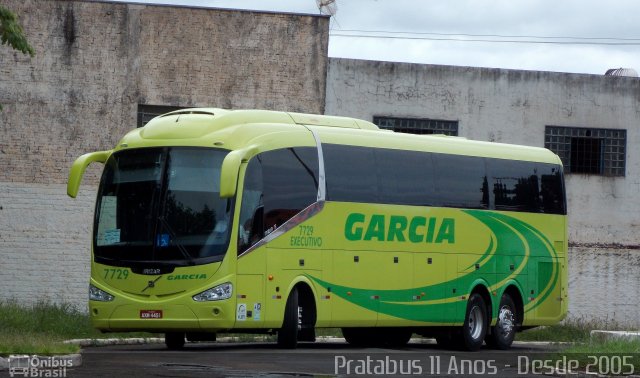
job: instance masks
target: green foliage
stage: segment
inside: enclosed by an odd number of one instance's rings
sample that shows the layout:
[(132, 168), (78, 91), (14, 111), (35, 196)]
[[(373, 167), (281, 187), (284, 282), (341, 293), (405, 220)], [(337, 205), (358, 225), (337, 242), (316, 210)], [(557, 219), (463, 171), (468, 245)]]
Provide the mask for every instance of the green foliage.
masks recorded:
[(21, 333), (27, 332), (45, 334), (63, 339), (68, 338), (89, 337), (97, 334), (91, 327), (88, 315), (81, 312), (72, 306), (67, 304), (53, 304), (40, 302), (28, 307), (22, 306), (14, 302), (0, 302), (0, 318), (4, 320), (0, 326), (0, 334), (5, 334), (13, 331)]
[(588, 341), (574, 344), (567, 348), (565, 348), (551, 356), (557, 361), (562, 361), (563, 359), (577, 360), (579, 365), (578, 371), (587, 371), (591, 374), (585, 374), (585, 376), (596, 375), (592, 373), (599, 373), (599, 376), (608, 375), (620, 376), (617, 374), (628, 375), (632, 375), (640, 370), (640, 340), (634, 339), (615, 339), (609, 340), (594, 338)]
[(33, 57), (35, 53), (34, 49), (29, 44), (25, 36), (22, 28), (18, 22), (17, 16), (12, 12), (6, 8), (0, 5), (0, 39), (3, 44), (11, 46), (14, 49)]
[(584, 342), (590, 340), (590, 330), (627, 330), (630, 328), (616, 322), (606, 319), (568, 318), (558, 325), (539, 327), (524, 331), (516, 335), (516, 340), (521, 341), (541, 341), (564, 342)]
[(30, 306), (24, 306), (12, 301), (0, 301), (0, 355), (23, 353), (49, 354), (70, 353), (80, 350), (78, 346), (63, 343), (64, 340), (78, 338), (87, 338), (92, 339), (118, 337), (134, 337), (138, 336), (149, 337), (153, 335), (146, 333), (103, 334), (91, 326), (89, 315), (68, 304), (54, 304), (46, 302), (40, 302)]

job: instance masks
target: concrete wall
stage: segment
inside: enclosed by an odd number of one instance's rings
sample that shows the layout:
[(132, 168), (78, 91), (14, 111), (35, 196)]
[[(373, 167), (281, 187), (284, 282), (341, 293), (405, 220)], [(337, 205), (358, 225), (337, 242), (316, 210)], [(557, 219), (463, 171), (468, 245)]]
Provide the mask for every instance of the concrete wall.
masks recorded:
[(636, 78), (479, 68), (364, 61), (332, 58), (328, 64), (326, 114), (358, 117), (370, 121), (376, 116), (459, 120), (459, 135), (472, 139), (538, 146), (544, 146), (544, 130), (546, 125), (622, 129), (627, 129), (626, 177), (620, 177), (574, 174), (566, 174), (569, 220), (569, 240), (572, 246), (570, 256), (570, 313), (575, 316), (596, 316), (640, 324), (640, 291), (636, 285), (640, 280), (637, 264), (640, 259), (640, 148), (640, 79)]
[(329, 21), (328, 17), (177, 7), (67, 1), (7, 0), (2, 4), (17, 13), (30, 43), (37, 50), (34, 59), (0, 45), (0, 101), (4, 109), (0, 114), (0, 294), (0, 300), (12, 298), (27, 302), (46, 298), (86, 306), (90, 247), (89, 234), (99, 167), (89, 169), (77, 200), (66, 199), (66, 178), (71, 162), (82, 153), (111, 148), (125, 132), (135, 127), (138, 104), (240, 108), (257, 108), (322, 113), (324, 106)]
[(640, 319), (638, 315), (640, 308), (640, 253), (639, 249), (586, 247), (570, 247), (569, 252), (569, 313), (571, 317), (590, 320), (594, 319), (636, 327), (640, 326)]

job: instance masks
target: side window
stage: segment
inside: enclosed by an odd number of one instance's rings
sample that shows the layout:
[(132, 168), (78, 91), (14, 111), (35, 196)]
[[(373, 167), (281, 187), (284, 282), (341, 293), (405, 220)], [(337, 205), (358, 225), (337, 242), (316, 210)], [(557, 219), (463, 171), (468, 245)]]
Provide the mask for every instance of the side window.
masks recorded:
[(238, 239), (238, 254), (243, 252), (264, 236), (264, 230), (263, 221), (264, 215), (262, 165), (259, 159), (255, 158), (249, 162), (246, 170), (244, 184), (240, 214), (239, 232)]
[(381, 201), (378, 194), (378, 182), (375, 161), (374, 149), (370, 148), (326, 144), (322, 146), (326, 173), (327, 195), (328, 200), (350, 202), (379, 203)]
[(565, 199), (561, 167), (552, 164), (436, 153), (325, 144), (323, 148), (327, 183), (327, 199), (333, 201), (403, 205), (453, 207), (473, 209), (495, 209), (504, 211), (537, 212), (566, 214)]
[(492, 192), (494, 197), (494, 205), (496, 210), (530, 212), (540, 212), (540, 207), (539, 201), (540, 193), (539, 177), (537, 173), (536, 164), (531, 162), (496, 159), (489, 159), (489, 171), (491, 179)]
[(318, 166), (317, 149), (313, 147), (298, 147), (269, 151), (261, 154), (256, 157), (261, 163), (262, 169), (264, 200), (264, 231), (266, 236), (299, 212), (317, 200), (318, 182)]
[(317, 200), (318, 176), (318, 161), (316, 148), (310, 147), (298, 147), (264, 152), (252, 158), (246, 169), (240, 215), (240, 220), (238, 240), (238, 253), (240, 254), (305, 208)]
[(485, 159), (481, 158), (465, 156), (441, 154), (434, 154), (434, 176), (436, 179), (436, 193), (437, 201), (436, 205), (447, 207), (457, 207), (466, 208), (485, 209), (489, 207), (489, 199), (488, 182), (486, 174)]
[(560, 166), (548, 164), (538, 164), (538, 173), (540, 177), (540, 195), (541, 211), (545, 213), (560, 214), (566, 214), (565, 195), (564, 191), (562, 170)]
[(376, 149), (375, 153), (377, 170), (381, 201), (390, 204), (424, 206), (433, 204), (433, 195), (434, 191), (432, 154), (421, 152), (386, 149)]

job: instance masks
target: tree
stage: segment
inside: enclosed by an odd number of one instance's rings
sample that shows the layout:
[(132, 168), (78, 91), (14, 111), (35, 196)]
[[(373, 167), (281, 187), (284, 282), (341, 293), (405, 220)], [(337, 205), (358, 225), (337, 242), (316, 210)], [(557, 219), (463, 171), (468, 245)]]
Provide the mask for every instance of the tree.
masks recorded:
[[(18, 19), (16, 15), (8, 9), (0, 5), (0, 39), (3, 44), (8, 45), (14, 49), (32, 57), (35, 55), (35, 51), (29, 44), (24, 33), (22, 28), (18, 22)], [(0, 111), (2, 111), (2, 106), (0, 103)]]
[(0, 38), (3, 44), (8, 45), (14, 49), (19, 51), (32, 57), (35, 55), (35, 51), (29, 44), (25, 36), (22, 28), (18, 22), (18, 19), (16, 15), (8, 9), (0, 5)]

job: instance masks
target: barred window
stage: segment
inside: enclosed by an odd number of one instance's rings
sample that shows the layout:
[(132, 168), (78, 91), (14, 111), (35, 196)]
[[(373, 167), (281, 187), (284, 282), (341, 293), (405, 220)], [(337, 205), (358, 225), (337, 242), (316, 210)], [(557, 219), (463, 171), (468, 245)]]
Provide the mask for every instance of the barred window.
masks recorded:
[(626, 130), (616, 129), (603, 129), (553, 126), (545, 126), (545, 147), (559, 155), (565, 167), (565, 171), (569, 173), (595, 174), (607, 176), (625, 176), (626, 142)]
[(159, 115), (160, 115), (177, 110), (184, 109), (184, 107), (169, 106), (159, 105), (154, 105), (138, 104), (137, 123), (137, 127), (142, 127), (146, 125), (149, 121)]
[(398, 132), (417, 134), (443, 134), (451, 136), (458, 136), (458, 121), (441, 120), (418, 118), (401, 118), (374, 116), (373, 123), (382, 129), (392, 130)]

